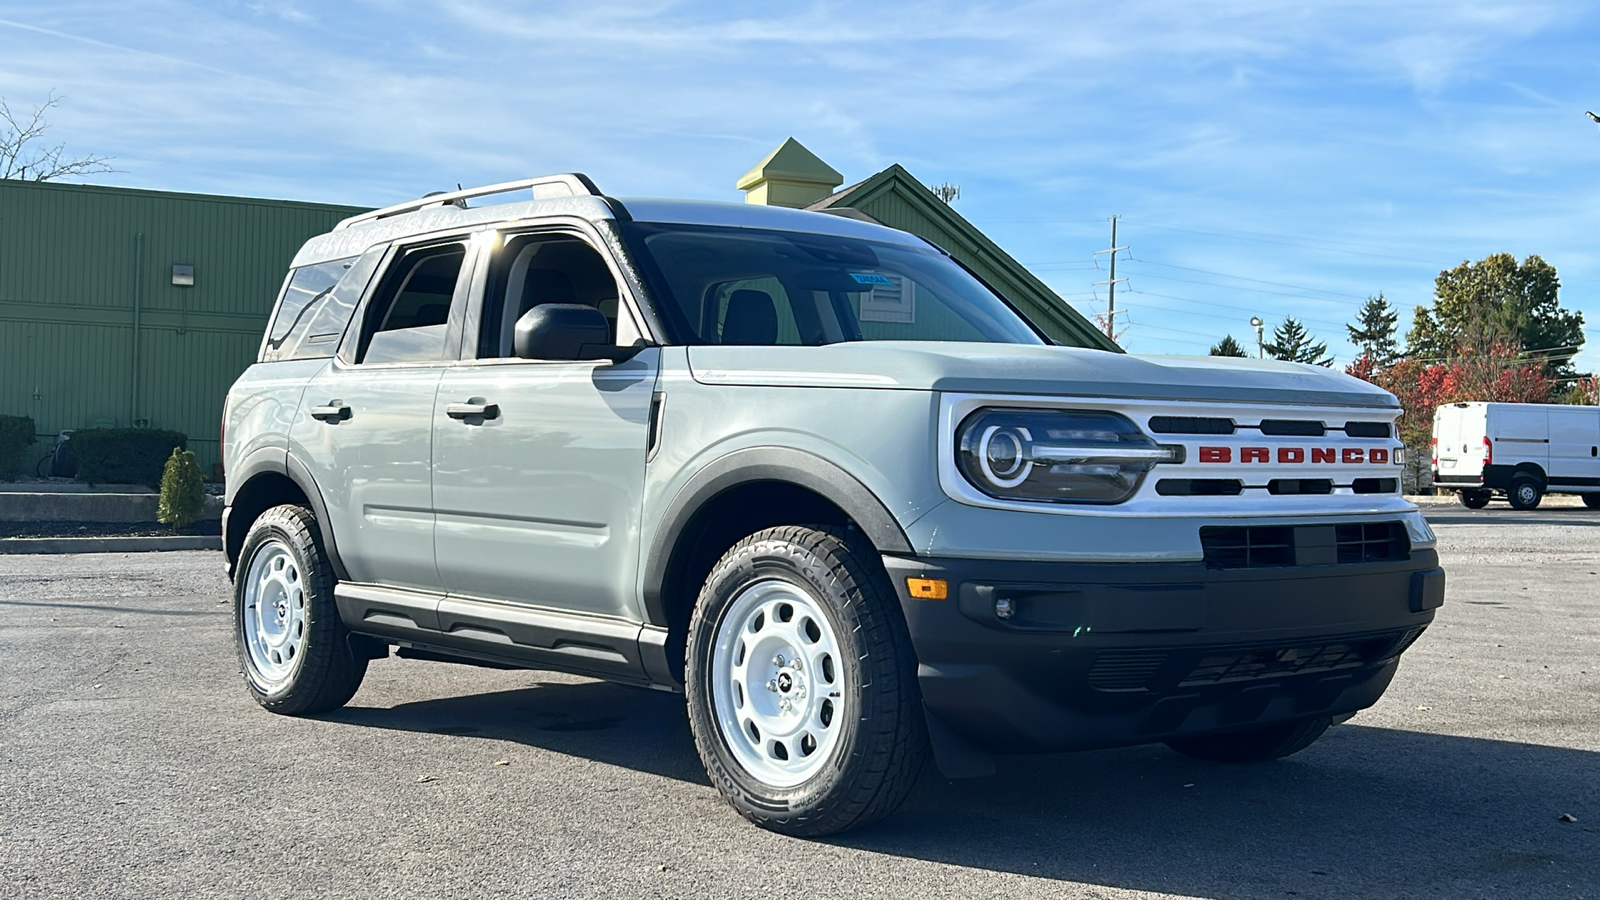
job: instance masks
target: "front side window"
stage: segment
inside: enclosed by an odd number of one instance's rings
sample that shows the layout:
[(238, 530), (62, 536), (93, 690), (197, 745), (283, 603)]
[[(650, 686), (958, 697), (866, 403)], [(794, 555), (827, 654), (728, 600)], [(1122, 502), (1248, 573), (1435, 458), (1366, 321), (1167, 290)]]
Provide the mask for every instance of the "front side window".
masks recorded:
[(1041, 344), (1045, 342), (1015, 310), (957, 264), (933, 248), (819, 234), (722, 227), (634, 223), (624, 227), (633, 252), (645, 258), (662, 299), (662, 315), (677, 344), (818, 345), (850, 341), (954, 341)]
[(444, 360), (450, 308), (465, 257), (465, 246), (459, 242), (406, 251), (393, 263), (368, 306), (361, 345), (356, 356), (357, 363), (423, 363)]
[(478, 358), (513, 358), (515, 323), (528, 311), (541, 304), (581, 304), (598, 308), (610, 324), (612, 341), (630, 344), (639, 336), (630, 316), (621, 307), (618, 283), (604, 258), (584, 240), (569, 234), (547, 233), (508, 236), (491, 263), (481, 319)]

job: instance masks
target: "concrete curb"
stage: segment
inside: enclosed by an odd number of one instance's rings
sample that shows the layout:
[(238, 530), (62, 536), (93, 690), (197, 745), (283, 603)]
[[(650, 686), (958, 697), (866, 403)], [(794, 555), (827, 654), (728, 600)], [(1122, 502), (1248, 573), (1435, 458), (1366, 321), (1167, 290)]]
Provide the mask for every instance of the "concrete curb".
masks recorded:
[(44, 554), (134, 552), (192, 550), (222, 550), (221, 536), (198, 536), (172, 535), (166, 536), (77, 537), (53, 538), (0, 538), (0, 554)]

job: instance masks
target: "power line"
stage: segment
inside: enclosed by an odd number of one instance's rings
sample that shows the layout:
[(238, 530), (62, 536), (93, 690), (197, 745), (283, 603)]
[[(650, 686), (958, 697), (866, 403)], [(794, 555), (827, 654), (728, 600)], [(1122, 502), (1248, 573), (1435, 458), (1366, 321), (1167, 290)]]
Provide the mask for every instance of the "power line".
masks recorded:
[(1356, 299), (1364, 301), (1371, 298), (1353, 294), (1349, 294), (1304, 286), (1252, 278), (1227, 273), (1161, 263), (1130, 256), (1130, 261), (1142, 264), (1212, 275), (1227, 278), (1289, 288), (1311, 293), (1322, 293), (1340, 297)]
[[(1207, 301), (1193, 300), (1195, 299), (1129, 288), (1130, 291), (1173, 300), (1224, 309), (1229, 309), (1249, 313), (1258, 313), (1255, 309), (1234, 306)], [(1346, 327), (1343, 323), (1335, 324), (1324, 320), (1305, 318), (1295, 316), (1296, 320), (1306, 324), (1313, 324), (1335, 329)]]

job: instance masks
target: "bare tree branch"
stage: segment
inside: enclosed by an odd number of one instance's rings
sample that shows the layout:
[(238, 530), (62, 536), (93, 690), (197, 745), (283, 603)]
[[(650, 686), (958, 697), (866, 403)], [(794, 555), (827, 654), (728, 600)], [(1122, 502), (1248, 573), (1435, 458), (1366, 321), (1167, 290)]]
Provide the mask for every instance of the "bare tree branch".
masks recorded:
[(112, 158), (93, 155), (71, 158), (65, 156), (65, 144), (41, 145), (42, 137), (50, 126), (44, 115), (62, 100), (51, 91), (44, 103), (33, 108), (32, 113), (24, 119), (14, 114), (4, 99), (0, 97), (0, 178), (43, 182), (67, 177), (92, 175), (118, 171), (108, 164)]

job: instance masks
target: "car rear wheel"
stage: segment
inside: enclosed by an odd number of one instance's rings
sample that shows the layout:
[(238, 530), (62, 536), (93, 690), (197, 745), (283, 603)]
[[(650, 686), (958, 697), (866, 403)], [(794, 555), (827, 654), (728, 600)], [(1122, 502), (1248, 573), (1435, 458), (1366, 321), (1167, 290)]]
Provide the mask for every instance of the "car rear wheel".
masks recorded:
[(353, 652), (348, 633), (338, 616), (333, 595), (334, 576), (321, 545), (317, 522), (309, 509), (287, 504), (269, 509), (253, 522), (242, 545), (234, 588), (234, 637), (247, 690), (262, 707), (287, 716), (326, 712), (344, 705), (356, 693), (364, 677), (368, 659)]
[(1510, 504), (1515, 510), (1532, 510), (1538, 507), (1542, 499), (1543, 490), (1539, 480), (1529, 475), (1517, 475), (1512, 482), (1508, 496)]
[(1490, 492), (1479, 490), (1464, 490), (1459, 492), (1458, 497), (1461, 504), (1470, 509), (1481, 509), (1487, 506), (1491, 498)]
[(787, 526), (763, 530), (739, 542), (715, 565), (702, 590), (689, 629), (686, 678), (690, 722), (697, 750), (714, 785), (737, 811), (760, 826), (790, 835), (819, 836), (857, 827), (894, 811), (910, 791), (926, 758), (927, 741), (910, 640), (893, 591), (869, 543), (833, 529)]
[(1303, 750), (1317, 740), (1332, 723), (1329, 717), (1315, 717), (1241, 731), (1172, 740), (1166, 743), (1169, 747), (1182, 755), (1197, 759), (1230, 763), (1252, 763), (1268, 761), (1288, 756)]

